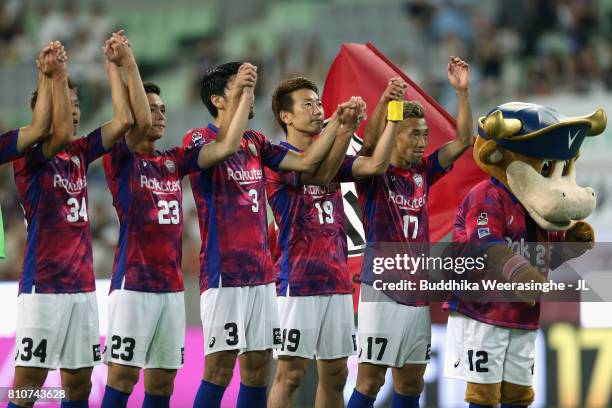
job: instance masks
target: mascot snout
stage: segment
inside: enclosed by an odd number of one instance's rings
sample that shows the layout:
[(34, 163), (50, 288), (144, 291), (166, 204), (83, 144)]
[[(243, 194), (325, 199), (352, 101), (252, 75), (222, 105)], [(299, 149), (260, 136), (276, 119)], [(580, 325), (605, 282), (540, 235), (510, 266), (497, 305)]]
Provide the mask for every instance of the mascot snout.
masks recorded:
[[(582, 187), (576, 184), (574, 173), (563, 176), (544, 177), (530, 165), (521, 161), (513, 161), (506, 170), (506, 175), (509, 188), (523, 205), (535, 222), (546, 230), (556, 231), (568, 229), (573, 221), (581, 220), (589, 216), (594, 209), (596, 204), (595, 191), (589, 187)], [(562, 167), (564, 162), (556, 162), (555, 165)]]

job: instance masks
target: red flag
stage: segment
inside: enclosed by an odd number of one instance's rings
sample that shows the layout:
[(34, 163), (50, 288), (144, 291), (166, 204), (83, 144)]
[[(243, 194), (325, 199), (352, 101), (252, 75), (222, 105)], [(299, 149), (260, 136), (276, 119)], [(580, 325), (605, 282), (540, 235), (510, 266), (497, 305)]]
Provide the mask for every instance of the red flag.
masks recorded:
[[(338, 104), (347, 100), (352, 96), (361, 96), (367, 104), (369, 116), (372, 113), (391, 77), (401, 77), (408, 85), (405, 94), (407, 100), (417, 100), (424, 106), (426, 119), (430, 130), (427, 152), (428, 154), (455, 137), (455, 121), (452, 116), (370, 43), (366, 44), (343, 44), (331, 67), (326, 80), (322, 98), (325, 111), (329, 113), (334, 111)], [(487, 177), (474, 163), (470, 149), (455, 163), (452, 171), (433, 186), (429, 197), (430, 235), (432, 241), (436, 242), (442, 239), (451, 231), (458, 206), (472, 186)], [(349, 231), (358, 231), (363, 235), (363, 229), (354, 213), (359, 211), (354, 194), (354, 186), (342, 185), (348, 222), (348, 242), (350, 251), (349, 268), (353, 277), (353, 298), (355, 310), (357, 310), (359, 288), (358, 284), (361, 266), (361, 253), (357, 250), (359, 235)], [(362, 135), (365, 123), (359, 129), (358, 134)]]
[[(343, 44), (339, 53), (332, 64), (325, 83), (322, 99), (325, 112), (333, 112), (339, 103), (346, 101), (352, 96), (361, 96), (368, 105), (368, 114), (372, 113), (391, 77), (401, 77), (407, 84), (406, 99), (419, 101), (424, 107), (426, 120), (430, 130), (427, 152), (428, 154), (455, 137), (455, 120), (451, 115), (370, 43), (366, 44)], [(473, 161), (470, 148), (454, 165), (453, 170), (434, 185), (429, 196), (430, 234), (433, 243), (439, 241), (451, 231), (458, 206), (472, 186), (487, 177)], [(363, 131), (365, 124), (362, 125), (357, 134)]]

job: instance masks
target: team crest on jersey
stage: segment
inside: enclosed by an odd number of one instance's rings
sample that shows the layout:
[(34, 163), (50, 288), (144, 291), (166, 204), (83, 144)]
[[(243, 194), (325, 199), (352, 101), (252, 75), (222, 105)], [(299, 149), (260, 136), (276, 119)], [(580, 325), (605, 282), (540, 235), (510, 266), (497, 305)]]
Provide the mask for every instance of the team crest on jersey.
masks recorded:
[(173, 161), (169, 159), (168, 159), (165, 161), (165, 165), (170, 172), (173, 173), (174, 173), (176, 169), (175, 165)]
[(71, 160), (76, 166), (80, 166), (80, 160), (78, 156), (73, 156), (72, 155)]
[(414, 176), (413, 174), (413, 179), (416, 184), (419, 188), (421, 188), (423, 184), (423, 179), (421, 175), (422, 174), (415, 174)]
[(202, 133), (201, 135), (200, 131), (195, 131), (192, 133), (191, 140), (194, 143), (199, 140), (203, 138)]
[(481, 213), (478, 218), (477, 221), (477, 225), (481, 226), (483, 225), (487, 225), (488, 223), (488, 214), (486, 213)]
[(258, 155), (256, 147), (253, 143), (248, 143), (248, 147), (251, 152), (254, 156), (256, 156)]

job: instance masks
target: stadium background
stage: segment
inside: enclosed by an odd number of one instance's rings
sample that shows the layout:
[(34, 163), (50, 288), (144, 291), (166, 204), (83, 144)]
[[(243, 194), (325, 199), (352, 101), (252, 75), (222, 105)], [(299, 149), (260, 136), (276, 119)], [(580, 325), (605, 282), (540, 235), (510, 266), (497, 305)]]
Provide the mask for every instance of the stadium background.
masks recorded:
[[(39, 48), (53, 38), (63, 41), (69, 54), (69, 73), (78, 85), (82, 112), (81, 134), (112, 117), (110, 99), (100, 48), (110, 31), (124, 27), (132, 43), (143, 78), (160, 84), (167, 109), (167, 130), (160, 147), (176, 146), (187, 129), (206, 124), (210, 118), (198, 97), (198, 81), (204, 69), (229, 60), (246, 60), (259, 66), (259, 80), (256, 92), (256, 115), (249, 125), (279, 142), (283, 134), (271, 115), (270, 92), (278, 80), (296, 75), (308, 76), (322, 87), (328, 69), (342, 42), (372, 42), (453, 115), (455, 96), (445, 77), (448, 55), (457, 55), (470, 62), (472, 105), (475, 119), (499, 103), (516, 100), (547, 104), (567, 115), (584, 115), (601, 106), (612, 115), (612, 0), (405, 0), (266, 1), (262, 0), (161, 1), (157, 0), (58, 1), (2, 0), (0, 4), (0, 130), (22, 125), (30, 121), (29, 98), (37, 77), (34, 59)], [(612, 314), (609, 306), (600, 304), (564, 305), (549, 305), (544, 314), (544, 328), (538, 342), (539, 357), (536, 369), (537, 406), (610, 406), (612, 386)], [(0, 197), (5, 225), (7, 258), (0, 263), (0, 387), (11, 384), (16, 285), (21, 267), (25, 230), (21, 208), (17, 203), (11, 165), (0, 166)], [(600, 242), (611, 242), (612, 230), (612, 129), (610, 125), (604, 134), (584, 144), (578, 167), (579, 183), (593, 186), (598, 194), (598, 205), (590, 220)], [(118, 225), (99, 161), (90, 170), (88, 178), (96, 277), (100, 279), (99, 296), (102, 303), (106, 293), (104, 280), (110, 277)], [(184, 191), (184, 272), (191, 353), (187, 357), (195, 384), (201, 373), (201, 347), (197, 290), (199, 234), (193, 199), (187, 182)], [(450, 406), (462, 396), (463, 384), (441, 379), (440, 348), (434, 339), (432, 364), (428, 370), (424, 402), (429, 406)], [(311, 369), (309, 378), (297, 393), (297, 406), (312, 404), (317, 375)], [(434, 338), (443, 339), (443, 315), (435, 312)], [(347, 388), (353, 387), (356, 372), (353, 363)], [(182, 389), (190, 400), (195, 393), (195, 387)], [(94, 385), (104, 381), (104, 373), (99, 370)], [(100, 303), (102, 317), (106, 307)]]

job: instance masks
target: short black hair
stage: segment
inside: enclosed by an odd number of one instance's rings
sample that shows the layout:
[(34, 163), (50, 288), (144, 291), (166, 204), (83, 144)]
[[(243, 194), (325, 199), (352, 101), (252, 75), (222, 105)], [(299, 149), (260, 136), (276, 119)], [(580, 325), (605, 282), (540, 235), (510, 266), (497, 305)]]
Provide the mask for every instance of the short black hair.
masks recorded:
[(202, 78), (200, 85), (200, 96), (202, 101), (212, 116), (216, 118), (218, 115), (218, 111), (211, 101), (211, 96), (216, 95), (223, 95), (226, 87), (231, 77), (237, 74), (239, 68), (242, 64), (242, 62), (231, 62), (222, 64), (210, 70), (206, 71)]
[(149, 81), (143, 81), (143, 86), (146, 94), (151, 93), (159, 95), (161, 94), (161, 90), (159, 86), (153, 82)]
[[(30, 107), (33, 112), (34, 109), (37, 101), (38, 93), (38, 88), (32, 92), (30, 102)], [(77, 88), (76, 84), (69, 78), (68, 79), (68, 85), (69, 89), (74, 90), (78, 89)]]
[(417, 101), (404, 101), (403, 106), (403, 119), (412, 118), (425, 118), (425, 110), (423, 106)]
[(294, 103), (292, 95), (293, 92), (301, 89), (308, 89), (314, 91), (318, 96), (318, 86), (312, 81), (303, 77), (297, 77), (295, 78), (287, 79), (280, 82), (274, 90), (272, 97), (272, 108), (275, 118), (285, 133), (287, 133), (287, 125), (281, 120), (280, 115), (281, 111), (293, 112), (293, 105)]

